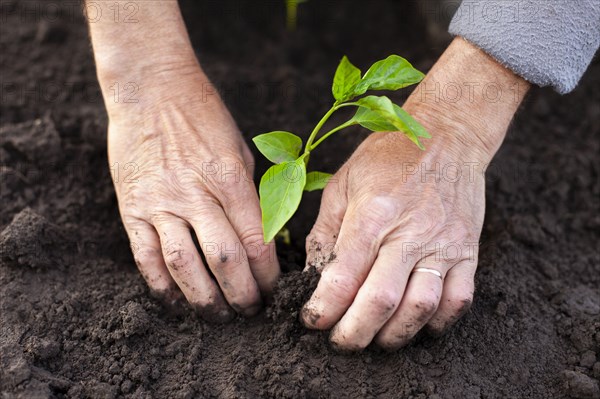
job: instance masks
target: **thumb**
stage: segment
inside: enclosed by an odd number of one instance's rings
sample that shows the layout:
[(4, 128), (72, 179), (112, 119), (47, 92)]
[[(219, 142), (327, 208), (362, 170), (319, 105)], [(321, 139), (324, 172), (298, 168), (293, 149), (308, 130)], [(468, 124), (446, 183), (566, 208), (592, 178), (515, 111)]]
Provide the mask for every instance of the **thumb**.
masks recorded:
[(314, 267), (320, 272), (326, 265), (332, 261), (335, 254), (334, 248), (346, 210), (348, 202), (347, 195), (347, 168), (343, 168), (331, 178), (323, 192), (320, 209), (317, 219), (311, 231), (306, 240), (306, 250), (307, 254), (306, 267)]

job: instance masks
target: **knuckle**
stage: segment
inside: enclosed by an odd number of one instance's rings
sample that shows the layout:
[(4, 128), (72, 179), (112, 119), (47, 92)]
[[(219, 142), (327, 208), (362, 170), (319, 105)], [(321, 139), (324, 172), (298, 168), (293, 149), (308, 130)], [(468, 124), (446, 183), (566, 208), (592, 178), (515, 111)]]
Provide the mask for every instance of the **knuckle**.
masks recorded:
[[(338, 173), (330, 179), (329, 183), (325, 187), (323, 190), (322, 199), (322, 204), (329, 204), (339, 202), (339, 199), (342, 195), (341, 189), (341, 185), (337, 183), (339, 180)], [(333, 184), (334, 181), (336, 184)]]
[(243, 183), (249, 182), (245, 175), (246, 171), (246, 165), (242, 158), (236, 155), (226, 155), (220, 159), (221, 169), (220, 173), (216, 174), (215, 177), (220, 188), (225, 192), (235, 194), (239, 193), (239, 189), (243, 187)]
[(341, 304), (345, 304), (352, 300), (358, 291), (362, 283), (352, 274), (335, 272), (327, 272), (328, 269), (325, 269), (321, 279), (328, 293), (334, 301)]
[(215, 189), (214, 194), (219, 200), (221, 205), (225, 208), (246, 208), (250, 204), (258, 201), (256, 193), (256, 189), (251, 179), (246, 177), (245, 173), (231, 172), (231, 175), (219, 181)]
[(393, 197), (381, 195), (377, 195), (366, 200), (364, 204), (364, 209), (368, 211), (365, 214), (365, 219), (367, 223), (377, 227), (382, 228), (390, 224), (398, 216), (400, 208), (400, 204), (399, 200)]
[(158, 249), (150, 247), (139, 247), (134, 253), (134, 260), (140, 267), (144, 267), (155, 262), (160, 259), (160, 252)]
[(445, 213), (443, 208), (434, 207), (430, 209), (422, 210), (415, 209), (410, 212), (410, 222), (407, 228), (407, 233), (412, 237), (425, 239), (425, 238), (434, 236), (436, 231), (445, 223)]
[(465, 240), (466, 239), (471, 239), (473, 236), (473, 227), (468, 224), (464, 222), (460, 222), (462, 223), (457, 223), (453, 226), (451, 228), (453, 235), (459, 239)]
[(426, 315), (432, 315), (436, 310), (438, 306), (439, 300), (438, 296), (434, 294), (421, 293), (417, 296), (409, 301), (409, 306), (414, 309), (416, 313)]
[(197, 168), (193, 165), (186, 162), (181, 162), (180, 164), (172, 165), (167, 174), (167, 187), (178, 191), (176, 192), (186, 192), (191, 188), (197, 186), (201, 178), (201, 176)]
[(460, 317), (466, 313), (470, 308), (472, 304), (473, 298), (473, 294), (469, 292), (462, 292), (453, 295), (445, 300), (448, 302), (444, 305), (449, 309), (449, 313), (453, 316)]
[(211, 259), (207, 259), (213, 270), (222, 278), (227, 281), (230, 280), (236, 280), (237, 275), (240, 270), (240, 266), (246, 264), (244, 258), (238, 255), (238, 250), (234, 253), (231, 252), (227, 253), (221, 252), (219, 256), (215, 257), (211, 257)]
[(244, 230), (239, 236), (240, 241), (244, 247), (257, 246), (257, 245), (261, 246), (265, 246), (263, 233), (260, 225), (250, 227)]
[(435, 336), (443, 335), (453, 325), (465, 314), (469, 311), (472, 303), (472, 294), (468, 293), (457, 294), (445, 299), (441, 307), (443, 310), (439, 316), (435, 316), (428, 323), (428, 329), (431, 334)]
[(119, 195), (119, 205), (123, 208), (134, 208), (142, 201), (140, 200), (144, 197), (140, 194), (140, 190), (138, 186), (133, 184), (118, 184), (116, 190)]
[(168, 214), (168, 213), (156, 210), (152, 210), (151, 212), (150, 210), (150, 221), (153, 225), (158, 227), (159, 226), (165, 225), (167, 223), (172, 219), (172, 215)]
[(334, 233), (335, 229), (332, 223), (330, 223), (322, 218), (318, 220), (312, 228), (305, 241), (306, 247), (307, 249), (315, 245), (315, 243), (319, 243), (321, 245), (325, 244), (324, 240), (335, 243), (338, 235)]
[(400, 295), (398, 291), (393, 289), (387, 288), (382, 289), (370, 290), (367, 295), (367, 299), (369, 303), (373, 309), (381, 311), (387, 314), (391, 314), (395, 310), (398, 305), (400, 301)]
[(193, 261), (193, 256), (191, 253), (180, 246), (176, 245), (170, 245), (165, 248), (164, 259), (166, 263), (171, 269), (175, 270), (186, 269)]
[(135, 231), (142, 227), (143, 227), (143, 222), (140, 217), (137, 216), (139, 215), (134, 215), (132, 211), (134, 210), (130, 208), (125, 212), (121, 215), (121, 218), (123, 223), (126, 228), (132, 230), (130, 231)]
[(249, 264), (256, 276), (257, 279), (264, 278), (268, 278), (278, 274), (278, 263), (275, 244), (273, 242), (268, 244), (263, 244), (249, 245), (245, 247), (246, 255)]
[(450, 236), (450, 242), (457, 245), (461, 246), (465, 246), (467, 243), (475, 241), (475, 236), (474, 229), (467, 224), (463, 222), (459, 222), (450, 224), (446, 227), (447, 231)]
[(246, 201), (248, 199), (246, 195), (244, 195), (245, 187), (246, 186), (245, 181), (241, 179), (236, 172), (220, 181), (218, 185), (218, 188), (223, 197), (227, 199), (228, 201), (233, 203), (242, 201)]
[(328, 201), (334, 200), (337, 194), (337, 192), (336, 188), (332, 185), (327, 184), (323, 189), (323, 192), (322, 197), (323, 201), (327, 200)]

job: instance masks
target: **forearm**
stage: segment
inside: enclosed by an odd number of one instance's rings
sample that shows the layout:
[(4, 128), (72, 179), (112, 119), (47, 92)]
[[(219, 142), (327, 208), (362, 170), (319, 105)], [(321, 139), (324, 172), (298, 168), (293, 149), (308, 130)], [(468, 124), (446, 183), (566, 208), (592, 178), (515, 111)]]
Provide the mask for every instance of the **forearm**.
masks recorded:
[(94, 53), (100, 79), (111, 78), (116, 74), (121, 78), (128, 73), (132, 75), (148, 72), (157, 72), (170, 66), (174, 67), (186, 65), (196, 65), (196, 59), (176, 0), (164, 1), (139, 1), (127, 3), (135, 5), (136, 13), (132, 21), (128, 21), (123, 18), (113, 18), (108, 8), (112, 3), (105, 1), (95, 2), (102, 10), (103, 17), (97, 18), (89, 24)]
[[(159, 103), (165, 103), (176, 97), (181, 100), (191, 102), (202, 98), (201, 90), (214, 91), (210, 88), (208, 79), (202, 71), (198, 63), (176, 0), (138, 1), (126, 3), (136, 11), (132, 18), (116, 17), (114, 10), (115, 4), (107, 1), (94, 2), (95, 6), (101, 8), (102, 17), (90, 20), (89, 26), (98, 76), (108, 113), (112, 120), (116, 120), (122, 116), (126, 118), (149, 116), (147, 111)], [(190, 80), (185, 76), (192, 76), (196, 90), (189, 90)], [(139, 106), (133, 116), (131, 105)]]
[(480, 158), (492, 158), (502, 142), (511, 121), (521, 102), (530, 88), (530, 84), (500, 64), (481, 50), (462, 39), (456, 38), (407, 101), (414, 116), (425, 125), (448, 126), (446, 130), (431, 138), (428, 147), (440, 148), (450, 148), (467, 147), (477, 151)]

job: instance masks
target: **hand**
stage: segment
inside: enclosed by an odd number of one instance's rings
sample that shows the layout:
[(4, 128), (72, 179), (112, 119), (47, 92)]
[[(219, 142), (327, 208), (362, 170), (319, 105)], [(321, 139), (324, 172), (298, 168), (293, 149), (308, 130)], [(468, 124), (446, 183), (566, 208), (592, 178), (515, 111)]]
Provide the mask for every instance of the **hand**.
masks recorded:
[[(114, 179), (122, 220), (134, 249), (135, 261), (153, 291), (165, 293), (172, 292), (177, 284), (187, 299), (207, 318), (228, 319), (232, 314), (227, 304), (240, 313), (251, 315), (257, 312), (261, 304), (260, 292), (269, 293), (278, 275), (278, 266), (273, 244), (263, 245), (259, 203), (252, 177), (253, 158), (230, 115), (216, 95), (209, 96), (207, 102), (202, 102), (202, 93), (208, 88), (206, 78), (199, 72), (183, 74), (177, 83), (161, 83), (164, 88), (178, 94), (173, 99), (159, 88), (155, 91), (147, 86), (144, 95), (149, 97), (150, 107), (132, 107), (127, 115), (111, 118), (109, 130), (109, 159), (114, 174), (119, 172), (119, 178)], [(209, 274), (192, 239), (192, 233), (196, 234), (207, 263), (221, 290)]]
[[(245, 315), (254, 315), (261, 307), (261, 294), (269, 295), (278, 276), (279, 268), (273, 243), (264, 245), (258, 197), (252, 180), (253, 158), (234, 121), (200, 67), (189, 44), (176, 2), (151, 2), (140, 7), (140, 23), (124, 26), (101, 21), (91, 27), (99, 79), (109, 117), (108, 152), (121, 216), (132, 246), (136, 263), (152, 291), (173, 302), (182, 294), (208, 320), (223, 321), (230, 319), (236, 311)], [(139, 42), (151, 32), (158, 39), (148, 42)], [(199, 244), (200, 252), (193, 241), (194, 234)], [(205, 255), (206, 266), (202, 260), (200, 250)], [(112, 39), (124, 41), (110, 44)]]
[(478, 242), (484, 218), (485, 186), (484, 170), (503, 139), (509, 122), (522, 97), (515, 104), (513, 95), (493, 104), (481, 96), (451, 102), (427, 101), (425, 88), (433, 83), (465, 82), (464, 71), (475, 71), (467, 76), (469, 82), (483, 82), (495, 78), (504, 88), (517, 81), (526, 88), (526, 84), (480, 51), (458, 38), (403, 107), (426, 127), (433, 138), (425, 142), (427, 150), (423, 153), (398, 132), (376, 133), (365, 140), (331, 180), (324, 192), (319, 216), (307, 240), (307, 263), (323, 271), (316, 291), (300, 312), (303, 321), (308, 328), (332, 329), (330, 339), (336, 347), (346, 350), (363, 349), (373, 341), (386, 349), (396, 349), (405, 345), (423, 326), (428, 325), (433, 332), (440, 333), (457, 320), (469, 309), (473, 296)]

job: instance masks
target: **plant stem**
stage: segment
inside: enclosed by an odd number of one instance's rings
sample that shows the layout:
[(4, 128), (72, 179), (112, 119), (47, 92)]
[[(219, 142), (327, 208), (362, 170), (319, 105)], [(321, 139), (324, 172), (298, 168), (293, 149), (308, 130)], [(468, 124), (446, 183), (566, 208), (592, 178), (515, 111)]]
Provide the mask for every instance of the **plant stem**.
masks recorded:
[[(336, 101), (329, 111), (326, 113), (315, 127), (311, 133), (306, 143), (304, 153), (306, 154), (310, 152), (314, 148), (312, 144), (320, 130), (327, 121), (335, 111), (343, 107), (358, 105), (355, 103), (341, 103), (341, 104)], [(320, 138), (319, 143), (323, 140)], [(332, 133), (331, 131), (326, 134)]]
[(326, 113), (315, 127), (311, 133), (306, 143), (304, 153), (309, 153), (312, 143), (320, 130), (329, 118), (337, 109), (335, 103), (330, 110)]
[(318, 140), (312, 145), (309, 147), (309, 151), (313, 151), (317, 146), (331, 135), (336, 132), (350, 126), (356, 125), (358, 123), (351, 120), (333, 129), (326, 133)]

